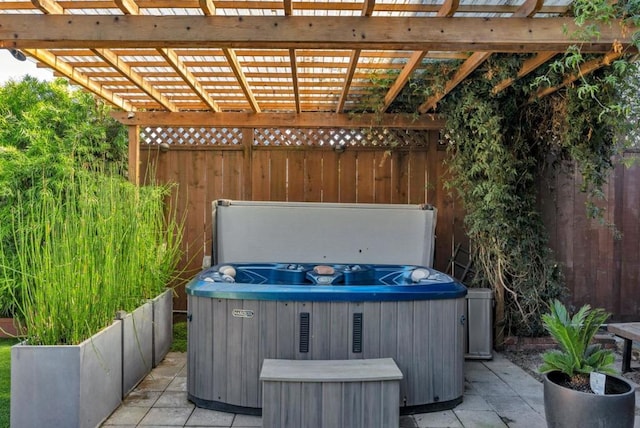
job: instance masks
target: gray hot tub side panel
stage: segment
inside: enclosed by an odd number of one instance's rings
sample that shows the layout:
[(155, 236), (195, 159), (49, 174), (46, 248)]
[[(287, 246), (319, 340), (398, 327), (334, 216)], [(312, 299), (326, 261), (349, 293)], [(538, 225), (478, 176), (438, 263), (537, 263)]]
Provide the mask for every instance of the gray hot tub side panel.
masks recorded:
[(431, 267), (433, 263), (434, 241), (436, 221), (436, 208), (423, 205), (355, 204), (293, 203), (234, 201), (221, 200), (213, 202), (213, 263), (269, 262), (320, 263), (412, 264)]
[[(417, 406), (459, 399), (463, 395), (464, 331), (465, 298), (457, 299), (393, 302), (297, 302), (215, 299), (188, 295), (191, 318), (188, 335), (199, 340), (189, 340), (188, 361), (189, 366), (188, 391), (191, 396), (203, 401), (214, 401), (247, 408), (260, 408), (262, 400), (259, 374), (263, 359), (340, 359), (393, 358), (405, 377), (400, 382), (400, 406)], [(352, 352), (353, 313), (361, 313), (363, 318), (362, 341), (362, 352)], [(310, 324), (308, 352), (300, 352), (300, 315), (309, 312)], [(233, 309), (253, 310), (254, 318), (237, 318), (232, 315)]]

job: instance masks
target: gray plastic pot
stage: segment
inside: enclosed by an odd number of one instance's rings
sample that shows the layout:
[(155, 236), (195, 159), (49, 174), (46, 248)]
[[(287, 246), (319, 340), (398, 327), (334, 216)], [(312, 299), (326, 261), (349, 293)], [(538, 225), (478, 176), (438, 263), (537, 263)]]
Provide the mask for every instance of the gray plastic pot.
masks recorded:
[(633, 428), (635, 413), (635, 388), (623, 378), (607, 375), (605, 389), (610, 392), (604, 395), (598, 395), (576, 391), (559, 385), (556, 383), (567, 376), (560, 372), (550, 372), (544, 376), (544, 401), (547, 424), (548, 428), (578, 428), (587, 427), (610, 428)]

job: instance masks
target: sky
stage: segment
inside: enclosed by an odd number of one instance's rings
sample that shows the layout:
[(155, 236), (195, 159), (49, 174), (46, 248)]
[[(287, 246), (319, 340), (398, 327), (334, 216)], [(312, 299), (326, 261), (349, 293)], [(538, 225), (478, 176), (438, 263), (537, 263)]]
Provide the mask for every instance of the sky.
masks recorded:
[(37, 68), (34, 60), (28, 57), (26, 61), (22, 62), (17, 60), (10, 54), (9, 50), (4, 49), (0, 49), (0, 85), (5, 84), (9, 79), (20, 80), (26, 73), (41, 80), (53, 80), (53, 72), (49, 69)]

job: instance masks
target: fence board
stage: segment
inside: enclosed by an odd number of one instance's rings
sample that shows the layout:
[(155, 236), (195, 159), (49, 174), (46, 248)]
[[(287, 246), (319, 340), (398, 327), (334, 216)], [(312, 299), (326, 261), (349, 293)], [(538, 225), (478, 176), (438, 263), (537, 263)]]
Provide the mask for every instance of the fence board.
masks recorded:
[(287, 199), (289, 201), (304, 201), (305, 195), (305, 158), (307, 154), (305, 151), (297, 150), (292, 150), (288, 152), (288, 159), (287, 172), (288, 176)]
[(375, 190), (374, 185), (375, 175), (375, 153), (370, 151), (359, 151), (357, 154), (357, 173), (356, 177), (357, 195), (356, 202), (361, 203), (371, 203), (375, 202), (375, 198), (374, 194)]
[(426, 152), (422, 151), (411, 152), (411, 156), (409, 166), (409, 204), (419, 204), (425, 202), (425, 176), (427, 167), (426, 162)]
[(393, 156), (391, 151), (386, 150), (381, 152), (374, 152), (376, 156), (374, 160), (375, 171), (374, 178), (374, 198), (376, 203), (391, 203), (392, 173), (392, 158)]
[(339, 168), (339, 187), (340, 191), (339, 196), (339, 202), (356, 202), (357, 181), (356, 180), (356, 152), (352, 150), (347, 150), (339, 156), (340, 165)]
[(339, 188), (339, 162), (340, 154), (333, 151), (323, 151), (323, 181), (322, 202), (338, 202), (340, 197)]
[(251, 178), (252, 195), (254, 200), (265, 201), (271, 200), (270, 189), (270, 185), (269, 158), (270, 152), (266, 150), (254, 150), (252, 153), (252, 180)]
[(222, 197), (229, 199), (241, 199), (244, 193), (244, 179), (245, 173), (243, 172), (244, 158), (244, 153), (241, 151), (223, 151), (223, 173), (222, 177), (223, 181), (223, 190)]
[(201, 265), (202, 258), (205, 253), (205, 232), (206, 218), (210, 215), (206, 214), (205, 205), (207, 194), (206, 184), (207, 182), (205, 160), (206, 162), (206, 153), (203, 151), (194, 151), (189, 161), (190, 165), (189, 177), (187, 193), (188, 195), (188, 208), (189, 216), (188, 227), (192, 228), (191, 234), (194, 238), (193, 245), (194, 252), (192, 255), (195, 263)]
[(225, 198), (223, 190), (223, 174), (224, 170), (223, 161), (223, 154), (218, 150), (213, 152), (208, 152), (206, 158), (206, 200), (204, 208), (206, 225), (205, 228), (205, 240), (206, 253), (210, 255), (212, 250), (212, 229), (211, 214), (212, 202), (216, 200)]
[[(640, 167), (637, 163), (627, 169), (624, 169), (622, 189), (623, 205), (629, 208), (622, 210), (620, 227), (623, 233), (622, 241), (620, 245), (621, 270), (620, 275), (620, 306), (619, 313), (621, 321), (637, 321), (640, 313), (640, 299), (638, 295), (638, 290), (640, 282), (640, 264), (638, 260), (640, 252)], [(628, 153), (627, 157), (635, 156)]]
[(394, 168), (395, 173), (393, 177), (393, 186), (392, 203), (399, 203), (404, 204), (409, 202), (408, 188), (409, 189), (408, 183), (410, 159), (412, 152), (406, 152), (397, 152), (393, 158)]
[(323, 152), (319, 151), (307, 151), (306, 156), (304, 170), (304, 201), (309, 202), (322, 202), (323, 173), (323, 157), (322, 159)]
[[(592, 270), (583, 269), (589, 265), (588, 246), (594, 241), (593, 230), (591, 226), (591, 222), (586, 219), (585, 200), (584, 194), (580, 192), (579, 187), (582, 181), (577, 171), (573, 171), (574, 182), (573, 191), (574, 195), (573, 200), (573, 226), (574, 231), (573, 242), (573, 258), (575, 267), (573, 274), (574, 281), (573, 294), (575, 299), (583, 301), (591, 301), (594, 297), (591, 292), (593, 283)], [(584, 231), (581, 233), (574, 233), (578, 231)]]
[(286, 184), (287, 170), (287, 151), (270, 151), (270, 200), (275, 201), (286, 201), (286, 190), (287, 182)]

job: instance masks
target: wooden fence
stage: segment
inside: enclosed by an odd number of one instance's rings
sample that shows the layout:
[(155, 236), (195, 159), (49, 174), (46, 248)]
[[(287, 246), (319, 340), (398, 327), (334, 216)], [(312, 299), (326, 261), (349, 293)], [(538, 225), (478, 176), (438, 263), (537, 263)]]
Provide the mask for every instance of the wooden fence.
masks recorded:
[[(443, 186), (445, 151), (438, 145), (438, 132), (361, 129), (195, 128), (146, 127), (141, 130), (141, 172), (159, 181), (178, 183), (176, 198), (180, 214), (185, 214), (185, 235), (182, 279), (190, 278), (201, 268), (203, 255), (211, 255), (211, 202), (217, 199), (291, 201), (431, 204), (438, 208), (434, 268), (447, 272), (456, 245), (469, 246), (464, 232), (462, 208)], [(579, 175), (571, 171), (546, 176), (541, 182), (541, 207), (550, 237), (550, 244), (563, 271), (568, 288), (568, 300), (577, 305), (585, 303), (604, 308), (613, 313), (613, 321), (640, 320), (640, 166), (627, 168), (620, 165), (615, 168), (606, 190), (607, 220), (616, 224), (623, 237), (617, 241), (609, 228), (586, 218), (584, 195), (579, 192)], [(187, 309), (183, 287), (178, 287), (177, 309)]]
[[(541, 182), (541, 196), (540, 201), (544, 220), (549, 232), (550, 246), (555, 252), (556, 257), (562, 265), (570, 301), (578, 306), (587, 303), (595, 307), (601, 307), (612, 313), (614, 321), (640, 321), (640, 165), (625, 167), (621, 162), (617, 162), (604, 189), (605, 199), (600, 205), (606, 209), (604, 221), (615, 225), (621, 236), (616, 240), (613, 229), (597, 220), (589, 219), (586, 214), (585, 195), (580, 192), (581, 179), (579, 173), (564, 165), (561, 172), (546, 176)], [(627, 152), (625, 158), (637, 157), (639, 153)]]
[[(456, 239), (465, 240), (458, 209), (451, 196), (442, 187), (444, 151), (438, 147), (438, 132), (324, 129), (292, 130), (268, 129), (159, 128), (147, 127), (141, 133), (141, 173), (146, 177), (155, 176), (156, 181), (178, 183), (176, 199), (180, 215), (185, 215), (184, 257), (180, 265), (184, 268), (183, 279), (191, 277), (201, 268), (203, 256), (211, 254), (211, 202), (217, 199), (362, 203), (432, 204), (438, 208), (434, 267), (440, 270), (446, 270)], [(186, 309), (186, 300), (182, 287), (178, 287), (179, 295), (175, 302), (176, 309)]]

